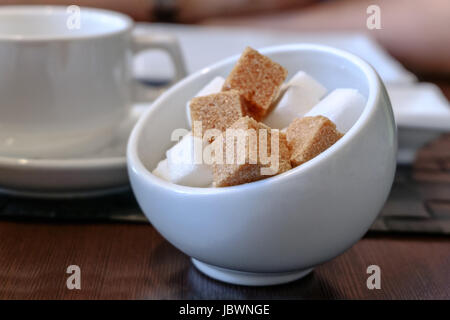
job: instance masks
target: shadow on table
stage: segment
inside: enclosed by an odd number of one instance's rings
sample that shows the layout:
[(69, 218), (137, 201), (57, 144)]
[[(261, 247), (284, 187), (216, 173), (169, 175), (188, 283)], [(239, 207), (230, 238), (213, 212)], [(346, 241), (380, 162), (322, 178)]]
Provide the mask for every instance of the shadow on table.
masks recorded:
[(250, 287), (233, 285), (214, 280), (204, 275), (195, 268), (188, 257), (171, 245), (164, 241), (159, 244), (153, 251), (151, 264), (153, 276), (148, 281), (147, 285), (152, 287), (152, 296), (157, 290), (157, 297), (168, 297), (182, 299), (314, 299), (339, 298), (339, 294), (319, 273), (313, 272), (302, 279), (283, 285), (260, 287)]
[(287, 284), (281, 285), (261, 287), (249, 287), (233, 285), (220, 282), (207, 277), (201, 273), (190, 263), (187, 273), (187, 279), (190, 290), (188, 295), (183, 298), (189, 299), (326, 299), (331, 297), (336, 298), (338, 294), (331, 285), (327, 283), (326, 279), (322, 279), (317, 273), (313, 272), (301, 279)]

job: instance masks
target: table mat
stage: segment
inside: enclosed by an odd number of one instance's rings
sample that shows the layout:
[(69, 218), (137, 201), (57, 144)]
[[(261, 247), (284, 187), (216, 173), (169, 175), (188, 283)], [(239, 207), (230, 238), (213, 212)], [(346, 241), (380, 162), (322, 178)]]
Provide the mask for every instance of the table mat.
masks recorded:
[[(421, 149), (418, 153), (413, 166), (398, 166), (394, 183), (388, 199), (379, 216), (372, 226), (370, 230), (377, 232), (418, 233), (437, 234), (450, 234), (450, 134), (444, 134), (438, 139)], [(108, 221), (112, 222), (149, 223), (141, 211), (131, 191), (129, 190), (122, 193), (94, 198), (65, 200), (28, 199), (0, 195), (0, 219), (11, 219), (23, 221), (34, 221), (67, 223), (72, 222), (82, 222), (91, 223)]]

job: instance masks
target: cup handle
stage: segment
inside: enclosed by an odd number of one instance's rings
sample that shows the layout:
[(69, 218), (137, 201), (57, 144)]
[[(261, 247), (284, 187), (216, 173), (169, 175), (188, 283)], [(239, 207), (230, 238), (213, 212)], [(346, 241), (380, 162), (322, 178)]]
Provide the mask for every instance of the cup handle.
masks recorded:
[[(173, 63), (175, 68), (175, 77), (169, 84), (169, 86), (173, 84), (186, 76), (187, 74), (186, 68), (182, 53), (178, 41), (174, 36), (167, 34), (133, 34), (133, 51), (135, 55), (142, 51), (153, 50), (158, 49), (167, 52)], [(133, 97), (135, 102), (151, 102), (160, 94), (162, 89), (149, 88), (149, 87), (139, 83), (136, 79), (135, 81)]]

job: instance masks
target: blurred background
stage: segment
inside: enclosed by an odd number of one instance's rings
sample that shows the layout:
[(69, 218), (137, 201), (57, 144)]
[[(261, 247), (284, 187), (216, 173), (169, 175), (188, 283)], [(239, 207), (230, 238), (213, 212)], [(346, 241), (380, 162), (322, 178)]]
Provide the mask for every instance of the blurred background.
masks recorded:
[[(49, 0), (42, 1), (29, 0), (0, 0), (0, 4), (45, 4), (74, 5), (104, 8), (122, 12), (141, 22), (158, 22), (210, 26), (226, 26), (236, 28), (251, 28), (260, 30), (281, 31), (300, 33), (315, 31), (330, 32), (361, 32), (369, 35), (378, 41), (385, 49), (408, 69), (420, 75), (435, 74), (445, 76), (450, 74), (450, 2), (446, 0), (254, 0), (216, 0), (212, 1), (198, 0)], [(368, 18), (374, 11), (372, 5), (379, 6), (381, 28), (368, 29)]]

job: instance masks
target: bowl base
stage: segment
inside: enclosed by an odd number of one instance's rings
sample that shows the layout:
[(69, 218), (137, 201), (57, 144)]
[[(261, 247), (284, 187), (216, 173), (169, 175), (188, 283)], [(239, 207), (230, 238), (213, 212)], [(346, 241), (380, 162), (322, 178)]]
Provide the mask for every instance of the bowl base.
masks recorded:
[(297, 280), (309, 274), (314, 268), (282, 273), (259, 273), (245, 272), (222, 268), (204, 263), (192, 258), (191, 259), (194, 265), (201, 272), (214, 279), (224, 282), (232, 284), (250, 286), (265, 286), (283, 284)]

